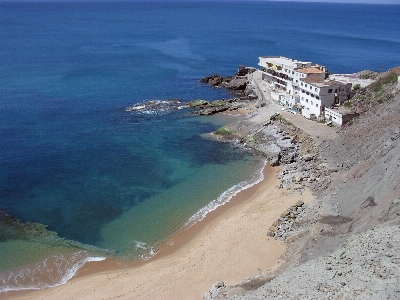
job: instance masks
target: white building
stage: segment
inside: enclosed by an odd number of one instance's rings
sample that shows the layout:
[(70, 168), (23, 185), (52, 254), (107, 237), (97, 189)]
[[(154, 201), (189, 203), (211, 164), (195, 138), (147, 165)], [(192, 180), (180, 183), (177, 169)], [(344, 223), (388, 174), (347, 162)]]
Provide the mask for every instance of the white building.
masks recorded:
[(316, 77), (324, 79), (328, 78), (328, 72), (326, 67), (308, 62), (299, 61), (280, 56), (263, 56), (259, 58), (259, 64), (262, 68), (263, 74), (263, 79), (267, 81), (273, 85), (273, 89), (278, 90), (280, 94), (280, 104), (292, 106), (300, 101), (299, 95), (300, 87), (299, 89), (300, 79), (311, 77)]
[(352, 83), (344, 83), (333, 80), (325, 80), (318, 76), (310, 76), (305, 78), (300, 79), (299, 91), (300, 97), (300, 104), (302, 108), (302, 115), (308, 118), (316, 118), (323, 114), (324, 109), (340, 104), (351, 98), (351, 93)]
[(325, 119), (326, 121), (330, 121), (336, 125), (340, 125), (340, 126), (346, 123), (355, 117), (358, 116), (358, 113), (355, 113), (348, 109), (343, 107), (336, 107), (334, 108), (325, 108), (325, 113), (324, 111)]

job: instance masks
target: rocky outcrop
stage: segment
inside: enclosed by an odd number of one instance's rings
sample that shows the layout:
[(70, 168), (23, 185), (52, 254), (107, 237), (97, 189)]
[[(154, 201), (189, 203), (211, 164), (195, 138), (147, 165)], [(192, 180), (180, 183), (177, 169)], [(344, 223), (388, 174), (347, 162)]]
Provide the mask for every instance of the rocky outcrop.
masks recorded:
[(306, 213), (306, 206), (303, 201), (299, 200), (296, 204), (287, 209), (284, 213), (282, 213), (279, 219), (275, 221), (269, 229), (268, 235), (275, 238), (279, 240), (285, 240), (290, 234), (294, 226), (293, 225), (296, 221), (297, 218), (301, 217), (301, 213), (302, 214)]
[(225, 79), (218, 74), (214, 74), (214, 75), (204, 77), (199, 80), (200, 82), (209, 84), (213, 86), (217, 86), (221, 85), (224, 80)]
[[(241, 300), (278, 299), (400, 299), (399, 285), (400, 271), (400, 260), (398, 256), (400, 248), (400, 227), (396, 225), (382, 226), (370, 231), (352, 237), (345, 245), (328, 256), (314, 260), (288, 270), (270, 281), (258, 289), (249, 293), (243, 292), (229, 299)], [(223, 293), (227, 294), (227, 287)]]
[(232, 90), (239, 91), (237, 90), (243, 91), (246, 89), (247, 83), (247, 79), (244, 77), (236, 77), (230, 81), (228, 85), (228, 88)]
[(234, 75), (239, 76), (245, 76), (252, 73), (256, 71), (256, 68), (250, 67), (248, 67), (240, 65), (236, 74)]
[(226, 88), (237, 96), (241, 97), (245, 97), (251, 95), (252, 98), (252, 88), (248, 89), (248, 81), (246, 75), (250, 74), (257, 70), (251, 67), (239, 66), (237, 73), (233, 76), (222, 77), (218, 74), (213, 75), (204, 77), (205, 78), (200, 79), (200, 82), (209, 84), (214, 87), (221, 87)]
[(234, 96), (231, 98), (226, 100), (224, 99), (212, 101), (208, 101), (200, 99), (184, 102), (180, 99), (151, 100), (136, 104), (125, 108), (125, 111), (136, 113), (169, 113), (176, 110), (188, 108), (192, 109), (190, 114), (199, 115), (210, 115), (229, 110), (237, 110), (243, 108), (247, 108), (251, 102), (250, 100), (254, 100), (258, 98), (253, 92), (253, 88), (248, 82), (246, 75), (255, 71), (255, 68), (240, 66), (237, 73), (233, 76), (223, 77), (217, 74), (205, 77), (199, 80), (200, 82), (208, 84), (216, 88), (219, 87), (228, 89)]
[(204, 294), (203, 299), (206, 300), (217, 299), (218, 295), (221, 294), (226, 287), (223, 281), (219, 282), (215, 282), (217, 283), (213, 284), (209, 291)]
[(179, 99), (166, 99), (164, 100), (153, 100), (147, 101), (130, 106), (125, 108), (125, 111), (130, 112), (160, 112), (171, 111), (183, 108), (185, 105), (185, 103), (181, 102), (183, 100)]

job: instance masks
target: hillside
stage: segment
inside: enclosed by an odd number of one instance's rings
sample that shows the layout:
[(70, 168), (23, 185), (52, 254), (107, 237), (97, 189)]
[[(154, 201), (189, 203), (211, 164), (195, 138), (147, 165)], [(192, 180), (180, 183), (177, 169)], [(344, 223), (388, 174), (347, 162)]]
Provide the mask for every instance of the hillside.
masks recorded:
[(364, 88), (358, 88), (357, 93), (347, 105), (360, 113), (359, 117), (342, 128), (338, 128), (336, 138), (324, 140), (316, 145), (318, 153), (315, 157), (315, 166), (312, 171), (318, 180), (311, 182), (309, 186), (316, 196), (316, 200), (296, 214), (295, 219), (285, 223), (284, 241), (288, 244), (287, 263), (276, 274), (265, 274), (246, 280), (234, 287), (213, 286), (212, 293), (207, 293), (205, 298), (214, 299), (226, 299), (236, 294), (232, 299), (342, 299), (399, 299), (400, 261), (398, 254), (400, 249), (400, 116), (400, 95), (397, 86), (398, 68), (378, 75), (375, 82)]

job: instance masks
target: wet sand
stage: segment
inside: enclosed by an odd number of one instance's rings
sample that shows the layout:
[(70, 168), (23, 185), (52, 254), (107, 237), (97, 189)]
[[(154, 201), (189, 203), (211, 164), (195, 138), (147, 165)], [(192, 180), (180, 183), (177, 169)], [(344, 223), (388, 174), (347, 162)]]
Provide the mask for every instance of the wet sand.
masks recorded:
[(298, 201), (310, 202), (313, 198), (309, 192), (300, 195), (290, 191), (279, 189), (279, 182), (275, 174), (279, 169), (267, 166), (264, 171), (264, 180), (258, 184), (237, 194), (230, 202), (211, 213), (202, 221), (187, 229), (181, 231), (157, 248), (158, 254), (148, 261), (139, 261), (129, 265), (111, 261), (88, 263), (74, 278), (65, 284), (54, 288), (20, 294), (8, 294), (7, 298), (18, 299), (180, 299), (201, 299), (215, 281), (223, 281), (228, 285), (233, 285), (247, 277), (276, 270), (283, 263), (282, 256), (285, 252), (285, 244), (267, 236), (268, 229), (284, 210)]

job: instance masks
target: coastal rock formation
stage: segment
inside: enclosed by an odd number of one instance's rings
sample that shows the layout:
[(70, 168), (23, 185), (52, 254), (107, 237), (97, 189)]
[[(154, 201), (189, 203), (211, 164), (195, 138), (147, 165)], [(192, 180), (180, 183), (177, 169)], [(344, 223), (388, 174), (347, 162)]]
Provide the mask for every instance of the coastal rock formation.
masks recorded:
[(223, 87), (227, 88), (233, 92), (238, 96), (245, 96), (250, 95), (246, 89), (248, 82), (246, 75), (253, 73), (256, 69), (251, 67), (239, 66), (237, 73), (233, 76), (223, 77), (217, 74), (205, 77), (201, 79), (200, 78), (200, 82), (209, 84), (215, 87)]
[(247, 80), (246, 78), (236, 77), (230, 81), (228, 87), (229, 89), (234, 90), (242, 90), (242, 91), (246, 89), (247, 84)]
[(210, 115), (229, 110), (231, 111), (243, 108), (247, 108), (249, 105), (248, 101), (257, 99), (253, 92), (253, 88), (250, 86), (246, 75), (250, 74), (256, 70), (255, 68), (240, 66), (237, 73), (233, 76), (222, 77), (217, 74), (205, 77), (199, 80), (200, 82), (209, 84), (214, 87), (227, 88), (235, 96), (226, 100), (224, 99), (212, 101), (208, 101), (200, 99), (194, 100), (187, 102), (182, 102), (182, 99), (176, 99), (154, 100), (146, 101), (124, 108), (127, 112), (152, 114), (161, 113), (168, 113), (177, 110), (190, 108), (193, 115)]
[(200, 79), (200, 82), (205, 83), (207, 83), (213, 86), (219, 86), (223, 82), (224, 78), (217, 74), (214, 74), (214, 75), (203, 77), (205, 78)]
[(125, 107), (125, 111), (130, 112), (145, 112), (149, 113), (154, 112), (162, 112), (180, 109), (184, 107), (186, 105), (180, 101), (182, 100), (180, 99), (168, 99), (164, 100), (153, 100), (147, 101), (130, 106), (126, 108)]

